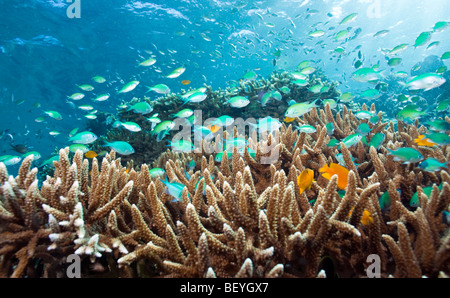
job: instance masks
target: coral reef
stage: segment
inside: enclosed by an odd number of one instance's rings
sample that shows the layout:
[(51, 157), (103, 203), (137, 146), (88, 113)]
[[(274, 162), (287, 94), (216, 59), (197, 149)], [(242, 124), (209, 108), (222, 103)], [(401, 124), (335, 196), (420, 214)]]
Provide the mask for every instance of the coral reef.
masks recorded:
[[(313, 125), (317, 132), (310, 134), (296, 131), (291, 123), (258, 140), (255, 136), (248, 137), (249, 147), (256, 152), (253, 158), (247, 149), (241, 154), (235, 146), (230, 160), (225, 153), (220, 162), (215, 162), (213, 155), (166, 151), (153, 163), (153, 167), (164, 167), (168, 181), (184, 184), (181, 200), (174, 200), (159, 177), (150, 176), (148, 163), (129, 163), (125, 168), (113, 150), (100, 161), (95, 158), (88, 160), (78, 150), (70, 162), (68, 149), (60, 150), (53, 177), (48, 176), (39, 190), (36, 178), (37, 169), (31, 169), (31, 158), (24, 159), (17, 177), (8, 176), (5, 165), (0, 164), (0, 276), (5, 277), (63, 277), (67, 266), (66, 259), (72, 253), (82, 257), (82, 276), (163, 277), (314, 277), (327, 275), (333, 277), (365, 277), (369, 254), (376, 254), (381, 259), (381, 277), (436, 277), (450, 275), (450, 230), (448, 222), (443, 221), (443, 213), (450, 211), (450, 176), (447, 168), (434, 172), (426, 172), (412, 164), (403, 164), (393, 159), (388, 150), (403, 147), (414, 147), (425, 157), (433, 157), (441, 161), (449, 161), (450, 146), (426, 147), (416, 145), (414, 139), (426, 132), (426, 127), (401, 123), (383, 122), (382, 112), (376, 124), (358, 118), (346, 108), (334, 115), (328, 104), (322, 109), (314, 109), (300, 118), (296, 118), (296, 123)], [(331, 137), (342, 139), (355, 132), (362, 121), (371, 127), (367, 142), (379, 131), (386, 135), (385, 142), (377, 149), (359, 142), (349, 147), (343, 141), (330, 147), (326, 126), (330, 121), (336, 127)], [(348, 182), (344, 192), (338, 188), (338, 174), (326, 179), (318, 172), (324, 165), (338, 162), (340, 153), (348, 170)], [(313, 169), (316, 179), (309, 189), (300, 194), (296, 179), (304, 169)], [(267, 155), (266, 147), (279, 153), (278, 158), (268, 165), (261, 162)], [(420, 207), (411, 207), (408, 202), (416, 191)], [(379, 199), (387, 192), (391, 203), (381, 206)], [(184, 173), (192, 159), (196, 162), (195, 167)], [(433, 188), (429, 196), (423, 190), (431, 184)], [(376, 114), (374, 104), (369, 111)], [(371, 220), (362, 220), (368, 213)], [(234, 137), (239, 136), (235, 128)]]

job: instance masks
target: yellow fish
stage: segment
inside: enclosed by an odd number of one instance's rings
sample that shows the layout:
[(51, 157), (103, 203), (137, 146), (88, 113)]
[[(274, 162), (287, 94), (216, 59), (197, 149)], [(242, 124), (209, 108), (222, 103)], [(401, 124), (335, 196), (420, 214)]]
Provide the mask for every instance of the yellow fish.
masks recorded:
[(96, 152), (91, 150), (91, 151), (86, 152), (85, 155), (86, 158), (93, 158), (97, 156), (97, 153)]
[(373, 223), (373, 218), (368, 210), (364, 210), (363, 213), (362, 220), (361, 218), (361, 223), (365, 225), (370, 225), (368, 224)]
[(343, 190), (347, 187), (348, 181), (348, 176), (349, 170), (339, 164), (331, 163), (329, 167), (326, 163), (321, 169), (320, 167), (319, 172), (321, 172), (323, 177), (329, 180), (330, 180), (333, 175), (338, 175), (338, 180), (337, 185), (339, 189)]
[(284, 122), (289, 123), (295, 120), (295, 118), (285, 117)]
[(184, 85), (188, 85), (192, 82), (188, 80), (184, 80), (180, 82)]
[(220, 126), (216, 125), (210, 125), (206, 127), (213, 133), (216, 133), (218, 130), (219, 132)]
[(432, 147), (436, 145), (438, 145), (437, 144), (433, 142), (429, 139), (424, 136), (425, 135), (421, 135), (413, 141), (419, 146), (425, 146)]
[(301, 195), (306, 189), (310, 189), (312, 184), (314, 181), (314, 171), (310, 169), (305, 169), (305, 170), (301, 172), (301, 173), (298, 177), (297, 181), (300, 192)]

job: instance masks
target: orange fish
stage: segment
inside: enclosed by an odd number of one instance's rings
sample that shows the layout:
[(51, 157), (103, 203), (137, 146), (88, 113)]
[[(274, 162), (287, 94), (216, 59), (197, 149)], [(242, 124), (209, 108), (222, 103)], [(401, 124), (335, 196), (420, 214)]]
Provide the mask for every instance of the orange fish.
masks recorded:
[(184, 85), (188, 85), (192, 82), (189, 80), (183, 80), (180, 82)]
[(97, 156), (97, 153), (96, 152), (91, 150), (91, 151), (86, 152), (85, 155), (86, 158), (93, 158)]
[(425, 146), (432, 147), (436, 145), (438, 145), (437, 144), (433, 142), (429, 139), (424, 136), (425, 135), (421, 135), (413, 141), (419, 146)]
[(210, 125), (206, 127), (213, 133), (216, 133), (221, 127), (217, 125)]
[(348, 176), (349, 170), (339, 164), (331, 163), (329, 167), (326, 163), (321, 169), (320, 167), (319, 172), (321, 172), (323, 177), (329, 180), (330, 180), (333, 175), (338, 175), (338, 180), (337, 185), (341, 190), (345, 189), (348, 183)]
[(289, 123), (295, 120), (295, 118), (285, 117), (284, 122)]
[(301, 172), (301, 173), (298, 177), (297, 181), (300, 192), (301, 195), (306, 189), (310, 189), (312, 184), (314, 181), (314, 171), (310, 169), (305, 169), (305, 170)]
[(373, 218), (368, 210), (364, 210), (363, 213), (362, 220), (361, 218), (361, 223), (365, 225), (370, 225), (368, 224), (373, 223)]

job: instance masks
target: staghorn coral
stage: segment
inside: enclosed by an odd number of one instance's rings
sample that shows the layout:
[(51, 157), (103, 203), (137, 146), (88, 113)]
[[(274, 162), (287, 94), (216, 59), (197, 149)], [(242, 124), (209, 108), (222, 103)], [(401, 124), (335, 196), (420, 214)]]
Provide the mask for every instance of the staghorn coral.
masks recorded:
[[(241, 155), (235, 147), (230, 161), (225, 153), (221, 162), (216, 163), (211, 155), (195, 153), (178, 154), (167, 150), (153, 165), (164, 168), (169, 181), (183, 183), (182, 200), (174, 202), (161, 181), (149, 175), (147, 164), (141, 164), (139, 169), (134, 169), (134, 164), (123, 167), (112, 151), (99, 165), (96, 159), (89, 163), (79, 151), (69, 162), (67, 149), (60, 151), (60, 159), (55, 164), (55, 174), (44, 181), (41, 189), (37, 189), (36, 169), (30, 169), (30, 159), (25, 159), (16, 178), (9, 176), (4, 166), (0, 164), (1, 199), (0, 210), (1, 230), (0, 252), (1, 256), (0, 272), (3, 277), (64, 275), (63, 259), (73, 252), (86, 260), (103, 266), (102, 271), (109, 276), (221, 277), (312, 277), (330, 275), (345, 277), (364, 277), (369, 253), (380, 255), (382, 277), (430, 277), (447, 276), (450, 272), (450, 231), (448, 223), (442, 221), (442, 211), (449, 211), (450, 195), (450, 178), (448, 170), (432, 173), (394, 161), (387, 150), (410, 145), (425, 155), (448, 161), (450, 152), (447, 146), (431, 148), (416, 146), (411, 140), (424, 131), (424, 127), (399, 123), (397, 132), (392, 123), (383, 123), (381, 113), (378, 123), (372, 124), (368, 140), (377, 132), (386, 133), (386, 140), (378, 150), (366, 146), (361, 142), (349, 148), (342, 141), (339, 146), (326, 146), (330, 139), (325, 128), (326, 123), (333, 122), (336, 128), (332, 137), (340, 139), (355, 132), (360, 122), (347, 107), (334, 116), (328, 104), (321, 110), (315, 109), (295, 121), (314, 125), (318, 132), (311, 134), (299, 133), (291, 126), (284, 125), (272, 135), (262, 139), (248, 138), (250, 147), (256, 151), (253, 158), (246, 149)], [(328, 180), (319, 175), (319, 169), (330, 162), (337, 162), (338, 153), (343, 153), (344, 164), (350, 170), (344, 196), (337, 190), (337, 175)], [(296, 178), (306, 168), (313, 169), (316, 179), (310, 189), (300, 194)], [(277, 160), (268, 164), (260, 162), (270, 154), (262, 149), (270, 146), (279, 153)], [(391, 203), (389, 210), (381, 209), (379, 198), (384, 192), (389, 192)], [(409, 207), (408, 201), (417, 190), (420, 208)], [(196, 161), (196, 167), (185, 176), (184, 170), (190, 160)], [(369, 211), (372, 221), (364, 224), (362, 218), (365, 211)], [(428, 198), (423, 188), (434, 183), (433, 190)], [(333, 271), (324, 270), (326, 262), (332, 262)], [(89, 269), (84, 269), (84, 276), (95, 274)], [(375, 113), (375, 105), (369, 109)]]

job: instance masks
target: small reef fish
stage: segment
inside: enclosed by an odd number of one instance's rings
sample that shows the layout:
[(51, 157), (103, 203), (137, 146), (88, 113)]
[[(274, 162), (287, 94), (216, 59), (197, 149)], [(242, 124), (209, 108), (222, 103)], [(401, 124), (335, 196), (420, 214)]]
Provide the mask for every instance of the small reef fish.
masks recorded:
[(84, 132), (80, 132), (69, 138), (69, 142), (70, 141), (77, 144), (88, 144), (92, 143), (97, 140), (98, 137), (93, 133), (88, 131), (82, 131)]
[(145, 102), (139, 102), (132, 105), (132, 106), (127, 109), (127, 111), (132, 111), (135, 113), (141, 114), (144, 115), (152, 112), (153, 110), (153, 108), (149, 103)]
[(92, 85), (85, 84), (77, 86), (84, 91), (88, 91), (89, 92), (94, 90), (94, 87)]
[(78, 144), (77, 143), (69, 145), (69, 151), (74, 153), (78, 150), (80, 150), (84, 153), (88, 152), (89, 150), (89, 148), (84, 144)]
[(419, 135), (418, 138), (414, 139), (414, 142), (419, 146), (423, 146), (432, 147), (436, 145), (438, 145), (437, 144), (433, 142), (429, 139), (424, 136), (426, 135)]
[(442, 169), (448, 168), (447, 167), (447, 162), (442, 162), (444, 163), (439, 162), (437, 159), (429, 157), (418, 165), (418, 167), (425, 171), (430, 172), (434, 172), (439, 171)]
[(352, 78), (354, 80), (358, 82), (366, 82), (377, 81), (381, 79), (382, 77), (381, 72), (376, 71), (372, 68), (361, 68), (359, 69), (353, 73)]
[(163, 84), (158, 84), (151, 87), (147, 86), (148, 90), (147, 92), (153, 91), (159, 94), (165, 94), (163, 95), (170, 93), (170, 89), (167, 85)]
[(373, 223), (373, 217), (372, 217), (370, 212), (368, 210), (364, 210), (363, 213), (361, 220), (361, 223), (367, 226), (368, 225), (372, 223)]
[(151, 66), (156, 63), (156, 59), (154, 58), (150, 58), (148, 59), (147, 59), (143, 61), (138, 65), (142, 66), (146, 66), (145, 67)]
[(450, 136), (444, 133), (433, 133), (429, 134), (426, 134), (425, 137), (429, 139), (433, 142), (441, 146), (449, 145), (450, 143)]
[(116, 141), (114, 142), (105, 142), (105, 143), (104, 147), (108, 147), (118, 153), (122, 155), (130, 155), (134, 153), (135, 151), (133, 147), (128, 143), (123, 141)]
[(422, 90), (427, 91), (438, 87), (442, 85), (446, 82), (446, 79), (441, 75), (434, 73), (425, 73), (415, 77), (406, 83), (406, 87), (410, 90)]
[(59, 112), (55, 111), (47, 111), (43, 112), (46, 114), (50, 117), (56, 120), (62, 120), (62, 116)]
[(180, 152), (189, 153), (193, 151), (194, 150), (194, 146), (192, 142), (185, 140), (179, 140), (174, 142), (170, 141), (168, 146), (170, 146), (174, 152)]
[(92, 77), (92, 80), (97, 83), (100, 83), (101, 84), (106, 82), (106, 79), (104, 77), (100, 76), (96, 76)]
[(233, 96), (235, 97), (231, 97), (228, 101), (227, 99), (227, 103), (229, 103), (231, 107), (238, 108), (242, 108), (247, 106), (250, 102), (248, 98), (241, 96)]
[(412, 148), (408, 147), (403, 147), (395, 150), (392, 150), (388, 149), (389, 153), (386, 155), (390, 155), (393, 156), (394, 161), (403, 161), (404, 164), (414, 163), (422, 161), (424, 157), (423, 156), (420, 152)]
[(0, 162), (1, 162), (6, 166), (10, 166), (18, 164), (22, 159), (22, 157), (20, 156), (6, 155), (2, 155), (4, 156), (0, 156)]
[(174, 114), (171, 114), (172, 117), (179, 118), (187, 118), (194, 114), (194, 111), (190, 109), (184, 109)]
[(299, 189), (301, 195), (306, 189), (310, 189), (312, 184), (314, 181), (314, 171), (310, 169), (305, 169), (305, 170), (301, 172), (297, 179), (297, 182)]
[(97, 157), (97, 153), (94, 151), (91, 150), (89, 151), (84, 154), (86, 158), (90, 158), (91, 159), (95, 157)]
[(169, 182), (167, 178), (166, 176), (164, 181), (161, 179), (159, 180), (165, 184), (167, 188), (166, 192), (174, 198), (175, 199), (170, 202), (178, 202), (182, 201), (182, 192), (185, 186), (185, 185), (178, 182)]
[(333, 175), (337, 175), (338, 176), (338, 180), (337, 185), (339, 189), (343, 190), (347, 187), (348, 181), (348, 176), (349, 170), (346, 168), (338, 164), (334, 163), (330, 163), (330, 166), (326, 165), (326, 164), (321, 168), (319, 170), (323, 177), (329, 180), (330, 180)]
[(371, 139), (369, 145), (369, 149), (372, 145), (377, 151), (384, 142), (385, 138), (385, 134), (381, 133), (376, 133)]
[(165, 77), (167, 78), (176, 78), (183, 74), (185, 72), (186, 68), (184, 67), (180, 67), (178, 68), (177, 68), (170, 73), (170, 74)]
[(149, 175), (154, 178), (163, 176), (165, 174), (165, 170), (161, 168), (151, 168), (153, 169), (149, 169)]
[(72, 94), (69, 98), (69, 99), (76, 100), (80, 100), (84, 98), (85, 96), (84, 94), (80, 93), (76, 93)]
[(303, 126), (298, 126), (297, 129), (298, 131), (303, 132), (310, 134), (311, 133), (315, 133), (317, 131), (315, 127), (310, 125), (301, 125)]
[[(418, 198), (418, 194), (416, 191), (411, 198), (409, 202), (409, 206), (415, 208), (420, 207), (420, 203)], [(433, 186), (428, 186), (422, 188), (425, 195), (429, 198), (433, 189)], [(441, 191), (443, 186), (443, 184), (442, 183), (438, 186), (438, 190)]]
[(132, 81), (131, 81), (122, 87), (122, 89), (118, 91), (119, 95), (121, 93), (125, 93), (129, 92), (133, 90), (138, 86), (140, 82), (135, 80), (134, 80)]
[(181, 83), (183, 85), (188, 85), (192, 82), (189, 80), (182, 80)]
[(310, 103), (299, 103), (291, 105), (287, 110), (285, 114), (285, 117), (289, 118), (293, 118), (300, 117), (305, 114), (309, 112), (314, 108), (317, 107), (315, 103), (317, 102), (317, 98), (314, 102)]

